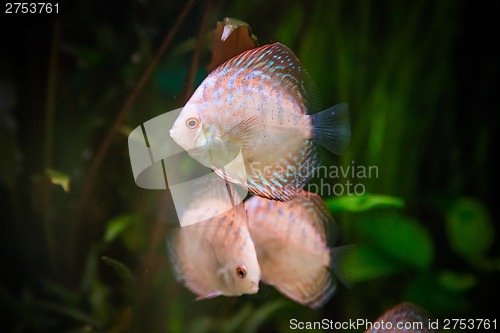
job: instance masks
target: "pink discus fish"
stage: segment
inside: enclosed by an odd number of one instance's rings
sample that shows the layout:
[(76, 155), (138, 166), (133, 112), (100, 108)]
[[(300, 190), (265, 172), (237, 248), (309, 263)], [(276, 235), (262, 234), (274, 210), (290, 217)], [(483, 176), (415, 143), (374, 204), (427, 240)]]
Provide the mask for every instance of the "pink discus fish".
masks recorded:
[(333, 223), (333, 219), (319, 195), (303, 191), (293, 199), (286, 202), (272, 201), (256, 196), (249, 199), (245, 202), (249, 218), (250, 232), (256, 248), (261, 271), (261, 277), (262, 281), (273, 286), (284, 295), (301, 304), (316, 308), (321, 307), (334, 293), (336, 284), (330, 273), (332, 262), (332, 250), (328, 247), (325, 229), (325, 223)]
[(403, 302), (388, 310), (376, 320), (377, 325), (374, 324), (372, 328), (368, 329), (365, 333), (434, 333), (435, 331), (429, 327), (429, 316), (423, 309), (409, 302)]
[[(255, 248), (249, 232), (247, 215), (243, 203), (238, 204), (229, 210), (225, 211), (225, 206), (218, 196), (204, 198), (203, 210), (207, 207), (212, 210), (212, 218), (180, 228), (174, 238), (170, 253), (177, 275), (177, 279), (201, 299), (219, 296), (238, 296), (244, 294), (253, 294), (258, 292), (260, 277), (260, 269), (257, 259)], [(200, 216), (206, 216), (206, 211), (198, 210), (198, 206), (195, 201), (185, 213), (184, 218), (198, 221)]]
[[(229, 60), (211, 72), (194, 93), (181, 112), (170, 131), (171, 138), (194, 158), (204, 165), (211, 168), (222, 178), (242, 186), (252, 193), (267, 198), (282, 201), (292, 199), (312, 177), (319, 163), (317, 142), (338, 155), (344, 150), (350, 138), (347, 104), (340, 104), (318, 113), (307, 114), (316, 111), (314, 105), (317, 100), (311, 90), (311, 82), (294, 53), (283, 44), (275, 43), (247, 51)], [(229, 165), (241, 153), (243, 163)]]

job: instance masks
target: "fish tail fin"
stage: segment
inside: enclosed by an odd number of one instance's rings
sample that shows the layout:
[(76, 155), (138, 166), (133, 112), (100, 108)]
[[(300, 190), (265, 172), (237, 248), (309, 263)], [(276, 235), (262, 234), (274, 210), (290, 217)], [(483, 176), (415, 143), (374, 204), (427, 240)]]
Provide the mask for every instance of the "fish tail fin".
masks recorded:
[(348, 110), (348, 104), (342, 103), (315, 114), (312, 114), (313, 131), (316, 141), (330, 151), (338, 155), (342, 154), (346, 148), (350, 140), (351, 134)]
[(353, 255), (356, 250), (356, 246), (351, 244), (333, 248), (330, 253), (330, 269), (334, 274), (347, 288), (351, 288), (353, 283), (353, 274), (354, 268), (352, 262)]

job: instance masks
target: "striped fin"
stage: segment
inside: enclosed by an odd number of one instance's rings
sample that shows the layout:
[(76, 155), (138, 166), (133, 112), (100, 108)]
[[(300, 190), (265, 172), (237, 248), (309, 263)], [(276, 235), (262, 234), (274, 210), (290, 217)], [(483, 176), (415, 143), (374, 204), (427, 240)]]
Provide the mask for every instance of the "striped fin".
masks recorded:
[(257, 169), (257, 172), (251, 173), (249, 171), (256, 171), (247, 169), (247, 182), (243, 183), (233, 177), (222, 169), (213, 167), (214, 172), (222, 178), (230, 182), (238, 184), (242, 186), (252, 194), (272, 200), (285, 201), (291, 200), (301, 193), (303, 186), (311, 180), (316, 169), (319, 164), (319, 160), (317, 148), (317, 144), (311, 140), (305, 140), (304, 145), (297, 151), (273, 165), (272, 169), (281, 171), (286, 170), (291, 166), (295, 166), (295, 169), (300, 171), (289, 175), (279, 172), (275, 172), (271, 175), (267, 177), (265, 169)]
[(247, 187), (249, 192), (262, 197), (269, 199), (281, 201), (287, 201), (292, 199), (301, 193), (303, 186), (311, 180), (316, 169), (319, 164), (319, 158), (316, 143), (307, 139), (301, 149), (291, 154), (286, 158), (279, 161), (273, 166), (273, 170), (288, 170), (289, 167), (294, 167), (297, 172), (288, 175), (283, 172), (274, 172), (271, 176), (266, 175), (265, 170), (259, 170), (260, 172), (249, 173), (247, 169), (248, 178)]
[(299, 303), (310, 307), (316, 309), (324, 305), (332, 296), (335, 292), (336, 288), (335, 280), (332, 279), (329, 271), (325, 268), (323, 271), (319, 272), (318, 276), (298, 281), (294, 281), (293, 283), (280, 285), (275, 286), (278, 290), (291, 299)]
[(308, 208), (308, 215), (303, 218), (311, 223), (314, 229), (317, 230), (323, 240), (326, 242), (328, 237), (330, 244), (334, 244), (338, 241), (340, 234), (340, 227), (331, 214), (324, 201), (320, 195), (303, 190), (301, 195), (297, 196), (296, 200), (304, 205), (304, 208)]
[(348, 110), (348, 106), (346, 103), (342, 103), (320, 112), (312, 115), (313, 128), (314, 136), (318, 143), (330, 151), (340, 156), (345, 150), (350, 140), (351, 134)]

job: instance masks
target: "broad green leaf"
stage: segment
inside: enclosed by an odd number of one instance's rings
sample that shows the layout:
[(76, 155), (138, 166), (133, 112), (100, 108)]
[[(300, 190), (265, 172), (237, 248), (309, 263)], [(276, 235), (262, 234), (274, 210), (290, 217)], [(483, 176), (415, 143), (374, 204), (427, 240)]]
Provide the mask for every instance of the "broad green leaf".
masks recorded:
[(471, 198), (461, 198), (454, 203), (448, 211), (446, 224), (448, 237), (452, 250), (457, 254), (468, 259), (475, 259), (483, 257), (492, 246), (494, 239), (494, 227), (490, 217), (485, 207), (478, 201)]
[(134, 223), (138, 222), (139, 218), (140, 217), (136, 215), (127, 214), (121, 215), (112, 219), (112, 220), (107, 223), (105, 233), (103, 238), (105, 243), (110, 243), (128, 227)]
[(69, 192), (70, 188), (70, 180), (69, 176), (61, 172), (57, 171), (53, 169), (47, 169), (46, 172), (52, 184), (61, 186), (66, 193)]
[(397, 214), (378, 214), (374, 215), (367, 215), (357, 221), (354, 226), (357, 230), (375, 246), (399, 261), (422, 269), (429, 267), (432, 261), (434, 250), (432, 241), (428, 231), (425, 227), (415, 221)]
[(342, 212), (361, 212), (377, 208), (402, 208), (404, 205), (404, 201), (399, 198), (389, 196), (372, 194), (365, 194), (360, 196), (350, 195), (341, 196), (333, 198), (327, 200), (326, 203), (331, 212), (335, 213)]
[(476, 285), (476, 279), (474, 275), (470, 274), (461, 274), (453, 272), (447, 271), (443, 271), (438, 276), (439, 282), (442, 286), (451, 291), (459, 292), (463, 292), (468, 290)]
[(380, 253), (378, 249), (365, 244), (362, 244), (355, 247), (354, 250), (349, 251), (343, 258), (341, 266), (339, 269), (347, 273), (343, 274), (347, 277), (348, 282), (355, 283), (373, 279), (385, 276), (400, 270), (400, 264), (389, 259), (384, 255)]

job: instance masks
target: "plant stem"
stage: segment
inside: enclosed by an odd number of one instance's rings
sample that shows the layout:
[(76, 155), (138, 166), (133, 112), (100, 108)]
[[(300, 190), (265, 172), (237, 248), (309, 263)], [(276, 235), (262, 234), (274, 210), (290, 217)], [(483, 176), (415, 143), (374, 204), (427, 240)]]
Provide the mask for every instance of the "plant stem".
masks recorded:
[(186, 81), (185, 88), (183, 94), (183, 104), (187, 102), (193, 91), (193, 87), (194, 81), (199, 64), (202, 50), (204, 43), (206, 35), (207, 27), (207, 19), (211, 10), (212, 2), (211, 0), (208, 0), (206, 5), (200, 25), (198, 33), (197, 41), (193, 55), (191, 64)]
[(49, 263), (52, 270), (56, 271), (55, 263), (56, 249), (53, 219), (51, 213), (51, 199), (52, 185), (46, 178), (46, 170), (52, 167), (53, 163), (54, 121), (56, 87), (57, 75), (58, 51), (60, 41), (60, 27), (59, 20), (55, 20), (53, 25), (52, 42), (49, 58), (47, 82), (47, 93), (45, 109), (44, 138), (44, 167), (42, 181), (42, 215), (45, 238), (48, 250)]

